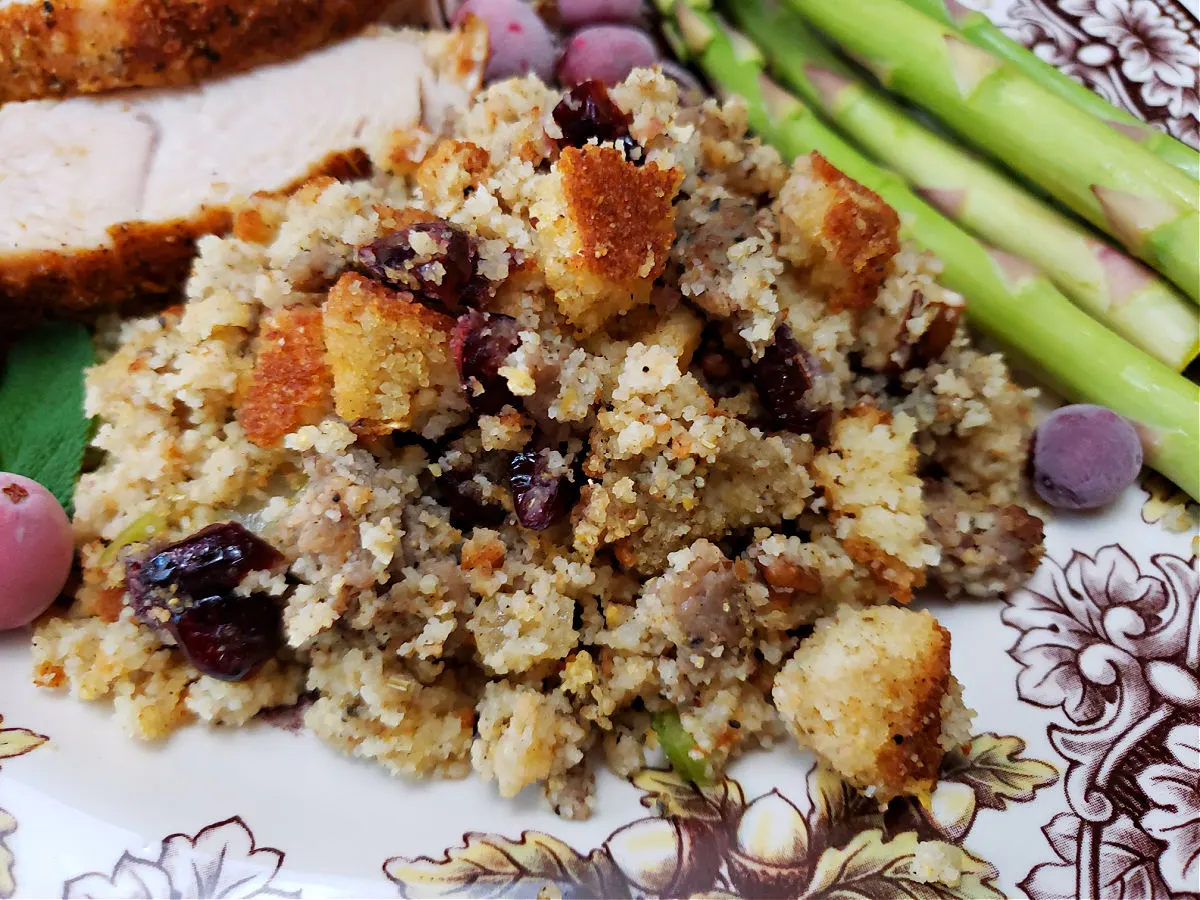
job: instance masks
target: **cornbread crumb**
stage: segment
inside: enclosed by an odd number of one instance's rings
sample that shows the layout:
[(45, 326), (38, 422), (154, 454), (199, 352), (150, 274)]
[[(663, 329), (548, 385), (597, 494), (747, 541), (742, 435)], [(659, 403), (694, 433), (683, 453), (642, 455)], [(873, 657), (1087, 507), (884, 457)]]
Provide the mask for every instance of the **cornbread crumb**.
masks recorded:
[(899, 250), (899, 219), (895, 211), (873, 192), (848, 178), (817, 153), (796, 159), (791, 177), (780, 193), (780, 217), (781, 254), (793, 263), (811, 269), (814, 286), (827, 293), (829, 306), (835, 312), (843, 309), (858, 310), (870, 306), (891, 269), (891, 261)]
[[(563, 149), (551, 113), (561, 94), (531, 76), (490, 85), (455, 119), (392, 137), (368, 180), (313, 179), (289, 196), (251, 199), (231, 236), (201, 238), (184, 304), (150, 317), (100, 323), (100, 363), (86, 374), (86, 411), (100, 421), (93, 443), (102, 461), (81, 477), (74, 501), (81, 576), (73, 603), (36, 625), (33, 681), (90, 700), (107, 700), (131, 735), (155, 740), (190, 722), (240, 726), (265, 708), (310, 699), (303, 722), (331, 746), (407, 777), (484, 776), (506, 797), (535, 784), (558, 816), (585, 819), (595, 807), (595, 761), (629, 777), (658, 746), (653, 717), (673, 709), (711, 768), (792, 734), (877, 798), (927, 790), (943, 752), (969, 740), (970, 713), (949, 670), (949, 635), (927, 614), (898, 609), (925, 580), (952, 596), (997, 596), (1034, 568), (1042, 551), (1041, 522), (1019, 503), (1031, 404), (999, 357), (974, 350), (935, 259), (896, 239), (896, 214), (816, 156), (787, 169), (773, 150), (748, 137), (742, 104), (680, 106), (678, 86), (660, 72), (640, 69), (610, 92), (629, 117), (631, 141)], [(242, 682), (203, 676), (171, 633), (175, 610), (133, 596), (127, 566), (214, 523), (238, 522), (281, 553), (281, 566), (247, 574), (225, 599), (277, 606), (282, 647)], [(921, 849), (920, 877), (951, 878), (949, 862)], [(796, 390), (771, 390), (789, 372)]]

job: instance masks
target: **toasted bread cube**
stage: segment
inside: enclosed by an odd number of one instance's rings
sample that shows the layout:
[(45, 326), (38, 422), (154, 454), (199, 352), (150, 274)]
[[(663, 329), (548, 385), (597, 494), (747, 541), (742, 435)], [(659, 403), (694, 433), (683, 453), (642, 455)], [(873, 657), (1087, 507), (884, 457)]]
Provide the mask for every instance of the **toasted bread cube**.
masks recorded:
[(673, 201), (684, 175), (678, 168), (662, 169), (654, 161), (639, 167), (626, 160), (620, 150), (610, 147), (565, 148), (548, 182), (547, 193), (534, 205), (533, 214), (537, 221), (540, 263), (560, 309), (581, 334), (590, 334), (611, 318), (647, 301), (655, 279), (663, 273), (675, 235)]
[[(773, 703), (799, 742), (821, 756), (847, 781), (883, 801), (898, 795), (914, 795), (931, 789), (947, 743), (953, 746), (962, 730), (960, 720), (965, 715), (957, 687), (950, 675), (950, 635), (929, 612), (886, 606), (857, 609), (843, 605), (833, 617), (822, 619), (774, 680)], [(948, 732), (943, 739), (943, 718)]]
[(284, 436), (305, 425), (317, 424), (332, 408), (332, 378), (325, 356), (321, 309), (314, 308), (288, 308), (275, 313), (260, 329), (255, 364), (249, 388), (241, 402), (238, 417), (250, 441), (262, 448), (276, 447)]
[(428, 437), (436, 437), (464, 419), (467, 407), (449, 345), (454, 319), (415, 302), (409, 293), (393, 291), (361, 275), (350, 273), (343, 275), (330, 291), (324, 310), (324, 336), (333, 377), (333, 393), (337, 414), (362, 433), (385, 434), (395, 430), (415, 430)]
[(811, 272), (812, 285), (825, 293), (831, 310), (864, 309), (872, 304), (891, 269), (892, 259), (899, 250), (899, 219), (895, 211), (876, 194), (843, 174), (817, 152), (796, 159), (791, 176), (782, 189), (779, 198), (780, 254), (794, 264)]
[(820, 452), (813, 462), (813, 480), (823, 488), (837, 536), (850, 556), (867, 567), (873, 579), (890, 590), (892, 598), (905, 603), (911, 601), (914, 589), (925, 584), (925, 566), (938, 563), (937, 550), (928, 540), (921, 480), (917, 473), (918, 453), (913, 441), (915, 422), (902, 413), (895, 416), (868, 404), (858, 404), (834, 424), (830, 449)]

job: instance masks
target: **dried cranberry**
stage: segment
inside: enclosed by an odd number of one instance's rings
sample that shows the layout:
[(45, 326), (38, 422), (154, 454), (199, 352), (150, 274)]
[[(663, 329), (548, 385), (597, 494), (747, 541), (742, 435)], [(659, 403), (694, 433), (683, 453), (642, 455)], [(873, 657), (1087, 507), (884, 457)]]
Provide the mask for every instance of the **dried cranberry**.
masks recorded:
[(267, 595), (255, 594), (245, 597), (233, 594), (233, 590), (250, 571), (274, 569), (285, 559), (278, 551), (237, 523), (219, 523), (205, 528), (184, 539), (127, 564), (126, 579), (135, 612), (144, 623), (170, 631), (184, 653), (201, 672), (229, 681), (245, 678), (276, 653), (282, 642), (282, 620), (278, 603)]
[(561, 520), (568, 514), (578, 496), (578, 485), (571, 479), (569, 471), (550, 473), (550, 449), (530, 450), (517, 451), (510, 462), (509, 483), (518, 519), (523, 526), (531, 530), (544, 530)]
[(450, 523), (464, 532), (476, 527), (495, 527), (503, 522), (507, 514), (503, 506), (489, 502), (484, 496), (483, 488), (474, 480), (472, 471), (444, 468), (437, 482), (441, 490), (441, 499), (450, 511)]
[(563, 99), (554, 108), (552, 116), (562, 133), (559, 146), (583, 147), (591, 138), (603, 143), (616, 141), (629, 135), (630, 117), (613, 102), (604, 84), (596, 80), (589, 80), (580, 83), (565, 94)]
[(392, 288), (410, 291), (452, 309), (462, 304), (469, 305), (479, 302), (486, 290), (485, 280), (477, 272), (477, 250), (465, 231), (445, 221), (418, 223), (400, 231), (389, 234), (358, 248), (358, 261), (370, 276)]
[(717, 398), (727, 398), (737, 395), (744, 387), (749, 377), (747, 361), (730, 351), (725, 345), (717, 329), (710, 327), (703, 332), (700, 346), (694, 355), (694, 368), (708, 393)]
[(276, 654), (282, 644), (282, 625), (280, 611), (276, 600), (264, 594), (239, 595), (221, 594), (203, 598), (180, 607), (167, 625), (181, 649), (194, 666), (204, 674), (227, 681), (238, 681), (246, 678)]
[(827, 443), (831, 421), (831, 411), (828, 406), (812, 403), (808, 395), (820, 373), (818, 363), (797, 343), (788, 325), (782, 325), (776, 332), (772, 343), (753, 367), (753, 379), (771, 425), (780, 429), (813, 436), (814, 441), (819, 444)]
[(506, 315), (471, 310), (459, 317), (451, 337), (451, 347), (465, 392), (472, 407), (479, 414), (497, 414), (506, 403), (516, 405), (518, 401), (509, 388), (507, 382), (499, 373), (506, 357), (520, 346), (518, 321)]
[(276, 568), (283, 560), (283, 556), (269, 544), (236, 523), (228, 522), (211, 525), (180, 541), (162, 548), (148, 557), (127, 564), (127, 583), (133, 597), (135, 607), (148, 605), (153, 594), (201, 597), (233, 590), (250, 571)]

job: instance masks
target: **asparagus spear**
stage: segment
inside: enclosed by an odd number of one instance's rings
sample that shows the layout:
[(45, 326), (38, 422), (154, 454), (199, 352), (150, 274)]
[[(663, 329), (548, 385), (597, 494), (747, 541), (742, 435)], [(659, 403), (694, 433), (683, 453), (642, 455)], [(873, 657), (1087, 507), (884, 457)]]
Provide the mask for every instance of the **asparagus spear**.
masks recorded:
[(862, 61), (889, 87), (934, 113), (964, 137), (1009, 165), (1115, 238), (1200, 303), (1200, 194), (1195, 181), (1111, 128), (1034, 83), (1005, 62), (969, 43), (953, 31), (897, 0), (787, 0), (797, 11)]
[(967, 313), (973, 325), (1002, 345), (1017, 364), (1069, 400), (1105, 405), (1136, 423), (1143, 440), (1146, 462), (1200, 500), (1200, 388), (1128, 343), (1074, 306), (1043, 276), (1011, 256), (975, 240), (915, 195), (898, 176), (873, 164), (828, 127), (808, 107), (764, 75), (762, 56), (748, 39), (719, 22), (706, 7), (694, 8), (679, 0), (670, 10), (688, 47), (714, 84), (727, 94), (739, 94), (746, 100), (750, 124), (789, 158), (816, 150), (850, 177), (876, 192), (902, 215), (905, 236), (940, 257), (944, 266), (941, 282), (967, 297)]
[(1078, 108), (1106, 122), (1140, 143), (1155, 155), (1194, 178), (1200, 177), (1200, 153), (1182, 142), (1148, 125), (1133, 115), (1113, 105), (1009, 37), (982, 12), (965, 6), (955, 0), (905, 0), (909, 5), (957, 31), (974, 44), (1006, 60), (1021, 71), (1024, 75)]
[(867, 86), (811, 32), (796, 12), (771, 0), (731, 0), (724, 7), (765, 54), (772, 69), (805, 99), (839, 126), (863, 148), (903, 177), (947, 216), (1002, 249), (1035, 264), (1081, 308), (1178, 372), (1200, 353), (1200, 312), (1162, 279), (1092, 235), (1068, 217), (1042, 203), (981, 160), (920, 126), (881, 93)]
[(652, 714), (652, 726), (668, 760), (675, 772), (698, 786), (706, 786), (712, 783), (713, 777), (709, 764), (702, 755), (692, 756), (696, 746), (693, 738), (683, 726), (678, 711), (674, 709)]

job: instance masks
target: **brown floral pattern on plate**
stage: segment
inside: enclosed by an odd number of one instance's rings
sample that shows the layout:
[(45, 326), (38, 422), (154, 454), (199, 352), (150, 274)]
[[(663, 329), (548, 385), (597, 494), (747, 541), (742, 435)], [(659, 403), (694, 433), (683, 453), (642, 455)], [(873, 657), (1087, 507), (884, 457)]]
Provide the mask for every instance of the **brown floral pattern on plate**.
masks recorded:
[(1000, 21), (1005, 30), (1045, 59), (1113, 103), (1193, 146), (1200, 146), (1200, 75), (1200, 21), (1178, 0), (1012, 0)]
[(404, 896), (539, 897), (613, 898), (624, 897), (781, 897), (880, 900), (899, 897), (999, 899), (996, 868), (963, 846), (980, 808), (997, 809), (1033, 799), (1037, 790), (1058, 781), (1053, 766), (1022, 756), (1026, 745), (1017, 737), (982, 734), (944, 759), (936, 792), (924, 804), (911, 798), (893, 801), (885, 810), (819, 765), (809, 771), (799, 805), (776, 789), (748, 801), (740, 784), (728, 776), (701, 788), (668, 771), (647, 768), (632, 778), (644, 804), (658, 815), (638, 819), (611, 833), (601, 846), (585, 853), (550, 835), (529, 830), (514, 839), (492, 834), (467, 833), (462, 846), (448, 849), (441, 859), (396, 857), (385, 861), (384, 872)]
[(207, 826), (191, 836), (177, 832), (163, 839), (155, 857), (152, 852), (143, 857), (126, 851), (115, 863), (110, 873), (92, 872), (69, 879), (63, 885), (62, 894), (64, 898), (185, 898), (229, 898), (278, 897), (299, 898), (300, 892), (281, 891), (274, 883), (286, 855), (276, 848), (257, 846), (253, 833), (240, 817), (236, 816)]
[(1028, 585), (1011, 596), (1002, 619), (1022, 633), (1009, 653), (1022, 667), (1016, 683), (1020, 698), (1035, 705), (1059, 710), (1066, 719), (1048, 726), (1049, 741), (1068, 762), (1064, 788), (1071, 812), (1058, 813), (1042, 830), (1059, 860), (1036, 866), (1019, 885), (1036, 900), (1068, 896), (1166, 898), (1196, 894), (1200, 881), (1200, 617), (1197, 612), (1200, 584), (1197, 559), (1165, 554), (1153, 555), (1144, 568), (1119, 544), (1103, 546), (1094, 557), (1075, 551), (1065, 565), (1047, 559)]

